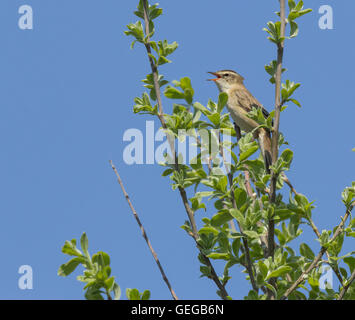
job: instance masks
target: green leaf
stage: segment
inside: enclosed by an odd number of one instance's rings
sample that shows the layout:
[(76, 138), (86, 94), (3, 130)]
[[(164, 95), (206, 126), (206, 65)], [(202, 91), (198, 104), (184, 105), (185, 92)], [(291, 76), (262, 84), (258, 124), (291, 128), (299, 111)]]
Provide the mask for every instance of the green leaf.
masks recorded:
[(296, 4), (294, 0), (288, 0), (289, 10), (291, 11), (295, 8)]
[(137, 289), (133, 289), (127, 288), (126, 291), (126, 295), (129, 301), (130, 300), (141, 300), (140, 294), (138, 290)]
[(243, 215), (238, 209), (233, 208), (231, 209), (230, 210), (230, 214), (240, 223), (242, 227), (245, 225), (245, 217)]
[(124, 31), (124, 32), (127, 36), (131, 36), (135, 37), (138, 42), (143, 42), (144, 38), (144, 33), (142, 23), (141, 21), (137, 21), (135, 24), (131, 24), (127, 25), (128, 31)]
[(331, 231), (326, 230), (322, 230), (321, 236), (320, 236), (318, 240), (320, 243), (322, 247), (328, 247), (329, 245), (329, 239), (331, 232)]
[(115, 282), (113, 286), (114, 298), (114, 300), (119, 300), (121, 296), (121, 289), (119, 285)]
[(347, 278), (348, 277), (347, 272), (344, 268), (340, 267), (339, 269), (341, 274), (344, 278)]
[(247, 194), (245, 190), (241, 188), (237, 188), (234, 193), (234, 195), (237, 207), (240, 210), (245, 203), (246, 203), (248, 198)]
[(70, 241), (67, 240), (62, 248), (62, 251), (65, 255), (66, 254), (73, 256), (82, 256), (82, 252), (78, 249), (77, 250), (76, 244), (76, 240), (74, 239)]
[(250, 290), (248, 294), (249, 295), (243, 298), (246, 300), (259, 300), (259, 296), (256, 291), (252, 290)]
[(67, 276), (71, 274), (77, 267), (79, 264), (87, 262), (85, 261), (87, 260), (83, 257), (77, 257), (72, 259), (66, 263), (61, 265), (57, 273), (59, 277), (60, 276)]
[(233, 219), (233, 218), (229, 212), (227, 211), (221, 211), (212, 217), (211, 221), (211, 225), (215, 227), (218, 227), (224, 224)]
[(354, 273), (353, 272), (355, 268), (355, 257), (351, 256), (350, 257), (346, 257), (344, 258), (344, 262), (348, 265), (350, 272), (350, 273)]
[(224, 92), (223, 92), (219, 94), (219, 96), (217, 108), (217, 112), (220, 113), (224, 110), (223, 109), (226, 105), (228, 101), (228, 94)]
[(108, 254), (104, 252), (100, 251), (98, 252), (92, 256), (92, 261), (98, 263), (98, 265), (102, 267), (103, 268), (110, 265), (110, 258)]
[[(158, 60), (158, 62), (154, 62), (158, 64), (158, 66), (161, 65), (168, 64), (166, 63), (171, 63), (172, 61), (163, 56), (160, 56)], [(155, 60), (155, 57), (154, 58)]]
[(88, 300), (104, 300), (103, 296), (101, 294), (99, 289), (95, 286), (90, 286), (92, 287), (89, 287), (85, 294), (85, 298)]
[(292, 102), (299, 107), (301, 107), (301, 105), (299, 101), (295, 99), (290, 99), (288, 100)]
[(231, 259), (231, 255), (228, 253), (212, 253), (208, 255), (208, 259), (209, 258), (216, 260), (225, 260), (227, 261)]
[(160, 16), (163, 12), (163, 9), (154, 7), (157, 5), (152, 6), (155, 8), (150, 9), (149, 16), (149, 17), (151, 20), (155, 19)]
[(288, 20), (291, 21), (296, 19), (310, 12), (312, 12), (312, 9), (306, 9), (302, 10), (303, 8), (303, 1), (301, 0), (297, 5), (297, 6), (293, 8), (290, 12), (288, 16)]
[(261, 237), (260, 236), (257, 232), (249, 230), (245, 230), (243, 233), (249, 238), (253, 239), (257, 239)]
[(216, 126), (219, 126), (220, 122), (220, 115), (219, 113), (215, 113), (213, 114), (207, 115), (208, 119)]
[[(152, 5), (148, 4), (148, 18), (149, 20), (153, 20), (160, 16), (163, 12), (163, 10), (162, 8), (158, 8), (158, 4), (156, 4)], [(138, 10), (134, 12), (135, 15), (142, 19), (144, 19), (144, 8), (142, 0), (140, 0), (137, 9)]]
[(237, 257), (238, 257), (240, 248), (241, 246), (241, 242), (239, 238), (238, 238), (234, 240), (232, 244), (232, 246), (233, 254)]
[(199, 102), (195, 102), (193, 105), (193, 107), (197, 110), (201, 111), (204, 115), (210, 115), (211, 113), (211, 111), (209, 110), (200, 103)]
[(181, 78), (180, 81), (180, 85), (183, 90), (188, 89), (192, 89), (191, 80), (189, 77), (183, 77), (185, 78)]
[(263, 279), (265, 279), (267, 275), (268, 271), (268, 268), (262, 260), (259, 260), (258, 263), (259, 269), (263, 277)]
[(178, 43), (176, 42), (174, 42), (170, 44), (166, 41), (168, 40), (163, 40), (165, 41), (159, 41), (158, 43), (159, 51), (158, 49), (159, 56), (167, 57), (168, 56), (172, 54), (178, 47)]
[(106, 288), (108, 292), (112, 291), (114, 286), (115, 280), (114, 282), (114, 277), (111, 277), (109, 278), (104, 281), (105, 287)]
[(285, 149), (282, 153), (281, 156), (282, 160), (286, 163), (287, 166), (289, 166), (293, 159), (293, 151), (289, 149)]
[(302, 243), (300, 246), (300, 254), (308, 259), (314, 261), (312, 260), (316, 257), (315, 256), (312, 250), (306, 243)]
[(266, 280), (267, 280), (274, 277), (279, 277), (292, 271), (292, 267), (288, 266), (282, 266), (269, 273), (265, 279)]
[(193, 101), (193, 97), (194, 93), (192, 89), (186, 88), (184, 91), (185, 95), (185, 99), (188, 104), (191, 105)]
[(283, 83), (282, 86), (282, 90), (281, 92), (283, 101), (285, 102), (290, 101), (290, 98), (293, 94), (301, 85), (300, 83), (291, 82), (290, 80), (286, 80), (286, 83)]
[(150, 291), (149, 290), (145, 290), (142, 295), (141, 300), (149, 300), (151, 295)]
[[(265, 69), (268, 74), (272, 76), (269, 80), (272, 84), (275, 84), (275, 76), (277, 68), (277, 61), (275, 60), (273, 60), (270, 64), (265, 66)], [(286, 68), (282, 68), (282, 73), (283, 73), (287, 70)]]
[(272, 291), (275, 297), (277, 297), (277, 292), (275, 288), (271, 284), (267, 283), (263, 284), (271, 291)]
[(201, 227), (203, 228), (199, 229), (198, 233), (201, 235), (202, 234), (208, 234), (213, 233), (211, 234), (218, 235), (219, 233), (220, 232), (216, 229), (212, 227)]
[(174, 169), (168, 169), (164, 171), (162, 175), (163, 177), (164, 175), (164, 177), (169, 175), (174, 172)]
[(290, 21), (290, 38), (296, 37), (298, 35), (299, 31), (298, 24), (295, 22), (291, 20)]
[(97, 279), (88, 280), (90, 279), (89, 277), (85, 278), (85, 276), (79, 276), (78, 275), (77, 280), (82, 282), (86, 282), (88, 283), (84, 286), (84, 290), (92, 286), (94, 286), (99, 287), (100, 285), (98, 283)]
[(274, 22), (271, 21), (267, 23), (268, 28), (264, 28), (263, 30), (267, 32), (267, 33), (271, 36), (267, 38), (273, 43), (278, 44), (280, 43), (286, 38), (282, 37), (281, 36), (281, 23), (280, 21)]
[(177, 89), (173, 87), (169, 86), (165, 89), (164, 94), (165, 96), (170, 99), (183, 99), (185, 98), (185, 94)]
[(200, 266), (200, 272), (202, 273), (201, 277), (210, 277), (211, 275), (211, 268), (207, 266)]
[(240, 156), (239, 161), (241, 162), (247, 159), (257, 151), (259, 147), (257, 145), (253, 145), (255, 146), (252, 146), (247, 150), (241, 153)]
[(88, 250), (88, 239), (86, 233), (84, 232), (81, 237), (80, 242), (81, 240), (81, 249), (82, 249), (85, 256), (89, 259), (90, 259), (90, 256)]

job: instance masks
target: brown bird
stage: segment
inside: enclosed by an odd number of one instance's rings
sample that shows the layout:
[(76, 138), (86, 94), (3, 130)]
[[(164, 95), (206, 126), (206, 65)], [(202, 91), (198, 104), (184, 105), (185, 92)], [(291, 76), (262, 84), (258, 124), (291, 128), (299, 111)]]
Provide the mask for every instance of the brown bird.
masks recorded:
[[(257, 122), (247, 116), (247, 113), (251, 111), (253, 107), (260, 108), (265, 118), (269, 116), (268, 112), (262, 105), (246, 88), (243, 83), (244, 78), (236, 72), (231, 70), (223, 70), (215, 72), (208, 72), (217, 77), (214, 79), (209, 79), (215, 82), (219, 90), (228, 94), (228, 98), (227, 107), (236, 125), (242, 130), (246, 132), (250, 132), (260, 125)], [(272, 163), (271, 150), (271, 135), (269, 130), (264, 128), (260, 128), (254, 133), (254, 137), (258, 139), (260, 148), (265, 164), (266, 172), (271, 173), (269, 168)]]

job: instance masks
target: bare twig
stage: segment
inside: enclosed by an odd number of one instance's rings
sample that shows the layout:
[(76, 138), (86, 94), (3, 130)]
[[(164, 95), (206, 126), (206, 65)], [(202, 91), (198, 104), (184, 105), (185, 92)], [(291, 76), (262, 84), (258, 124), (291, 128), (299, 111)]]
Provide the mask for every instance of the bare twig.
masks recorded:
[(123, 193), (137, 222), (144, 238), (155, 260), (163, 279), (168, 287), (172, 296), (174, 300), (178, 300), (178, 298), (173, 290), (169, 281), (159, 260), (157, 254), (153, 248), (148, 237), (146, 232), (143, 226), (135, 209), (134, 208), (129, 196), (126, 191), (124, 187), (123, 183), (117, 170), (115, 166), (112, 161), (113, 160), (110, 160), (110, 164), (112, 168), (116, 175), (118, 182), (120, 185)]
[(283, 172), (282, 177), (282, 178), (284, 181), (289, 187), (291, 191), (292, 192), (296, 195), (300, 194), (295, 190), (295, 189), (286, 175)]
[[(153, 76), (154, 87), (157, 98), (158, 110), (158, 116), (162, 126), (165, 130), (167, 128), (164, 117), (162, 102), (161, 97), (161, 93), (158, 78), (158, 69), (151, 56), (151, 52), (150, 39), (149, 35), (150, 33), (149, 25), (148, 8), (148, 0), (143, 0), (144, 19), (145, 27), (145, 32), (147, 39), (145, 44), (146, 50), (148, 55)], [(199, 236), (193, 210), (190, 207), (185, 189), (181, 187), (178, 187), (182, 201), (189, 219), (192, 230), (192, 235), (196, 243), (199, 239)], [(211, 272), (211, 277), (219, 289), (221, 294), (221, 297), (226, 300), (229, 295), (226, 290), (224, 286), (219, 279), (219, 278), (213, 267), (213, 266), (208, 257), (203, 254), (198, 244), (197, 245), (206, 264), (210, 268)], [(178, 156), (175, 150), (175, 142), (170, 135), (167, 135), (172, 153), (175, 159), (175, 169), (179, 170)]]
[[(285, 293), (281, 298), (281, 300), (287, 299), (288, 296), (304, 281), (306, 276), (318, 265), (318, 263), (322, 258), (322, 257), (327, 250), (327, 248), (323, 246), (322, 246), (318, 254), (310, 265), (293, 284)], [(329, 242), (330, 243), (336, 239), (341, 233), (343, 231), (343, 227), (350, 214), (354, 207), (355, 203), (355, 201), (347, 210), (344, 216), (341, 221)]]

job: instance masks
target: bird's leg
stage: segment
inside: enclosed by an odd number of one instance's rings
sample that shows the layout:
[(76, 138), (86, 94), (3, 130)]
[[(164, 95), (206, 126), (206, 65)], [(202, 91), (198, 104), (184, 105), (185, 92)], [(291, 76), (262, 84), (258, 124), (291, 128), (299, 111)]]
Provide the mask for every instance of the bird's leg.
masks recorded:
[(239, 126), (234, 122), (234, 126), (237, 138), (237, 140), (238, 142), (241, 138), (241, 130)]

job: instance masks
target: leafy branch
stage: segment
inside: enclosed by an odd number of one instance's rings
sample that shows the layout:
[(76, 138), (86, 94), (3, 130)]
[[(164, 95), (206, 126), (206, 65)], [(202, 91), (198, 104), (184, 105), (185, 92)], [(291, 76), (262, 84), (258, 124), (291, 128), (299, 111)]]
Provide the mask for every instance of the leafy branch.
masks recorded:
[[(149, 83), (151, 89), (150, 94), (150, 98), (157, 101), (157, 115), (164, 130), (168, 130), (168, 128), (163, 111), (161, 96), (161, 86), (167, 84), (160, 81), (163, 78), (159, 76), (158, 69), (159, 65), (170, 62), (166, 57), (174, 52), (177, 47), (176, 41), (170, 45), (165, 41), (160, 41), (157, 43), (150, 40), (154, 33), (154, 24), (153, 20), (159, 16), (163, 11), (160, 11), (153, 15), (151, 14), (152, 10), (156, 10), (157, 5), (150, 5), (147, 0), (140, 0), (136, 13), (136, 15), (144, 20), (144, 34), (142, 35), (143, 28), (141, 22), (129, 25), (126, 34), (135, 37), (135, 41), (143, 43), (146, 49), (152, 72), (144, 82)], [(191, 233), (199, 248), (199, 236), (193, 210), (190, 206), (188, 199), (187, 194), (183, 185), (179, 184), (177, 185), (184, 207), (189, 219), (189, 224), (191, 227)], [(209, 271), (209, 276), (215, 283), (219, 289), (219, 293), (223, 299), (228, 299), (229, 296), (224, 286), (217, 275), (208, 257), (203, 254), (200, 249), (200, 260), (205, 264)], [(177, 175), (180, 171), (180, 167), (177, 155), (175, 149), (175, 142), (171, 135), (167, 134), (170, 148), (174, 158), (174, 170)], [(184, 90), (185, 95), (193, 95), (192, 91)], [(152, 47), (158, 55), (157, 59), (152, 53)], [(189, 86), (183, 82), (179, 86)], [(174, 91), (170, 87), (170, 92)]]
[[(121, 289), (115, 280), (115, 276), (111, 276), (110, 257), (107, 253), (100, 251), (90, 256), (88, 249), (88, 239), (86, 233), (83, 233), (80, 239), (81, 250), (77, 248), (76, 239), (72, 239), (71, 241), (66, 241), (62, 249), (62, 253), (75, 257), (61, 265), (58, 270), (58, 275), (64, 277), (68, 276), (75, 271), (80, 264), (84, 268), (83, 275), (76, 276), (78, 281), (86, 283), (84, 287), (85, 293), (85, 298), (88, 300), (104, 300), (104, 296), (106, 296), (107, 300), (119, 300), (121, 297)], [(126, 289), (126, 295), (129, 300), (150, 300), (150, 290), (145, 290), (142, 294), (136, 289)]]
[(82, 250), (79, 250), (76, 245), (76, 240), (66, 241), (62, 249), (63, 253), (74, 257), (66, 263), (61, 265), (58, 271), (58, 276), (68, 276), (81, 264), (85, 269), (83, 275), (78, 276), (77, 280), (86, 283), (84, 290), (86, 289), (85, 298), (89, 300), (103, 300), (103, 295), (106, 295), (108, 300), (112, 300), (112, 296), (111, 292), (113, 292), (114, 298), (116, 300), (120, 299), (121, 294), (121, 290), (119, 286), (115, 281), (115, 277), (111, 276), (110, 258), (108, 254), (102, 251), (98, 252), (91, 257), (88, 250), (88, 238), (84, 232), (80, 240)]

